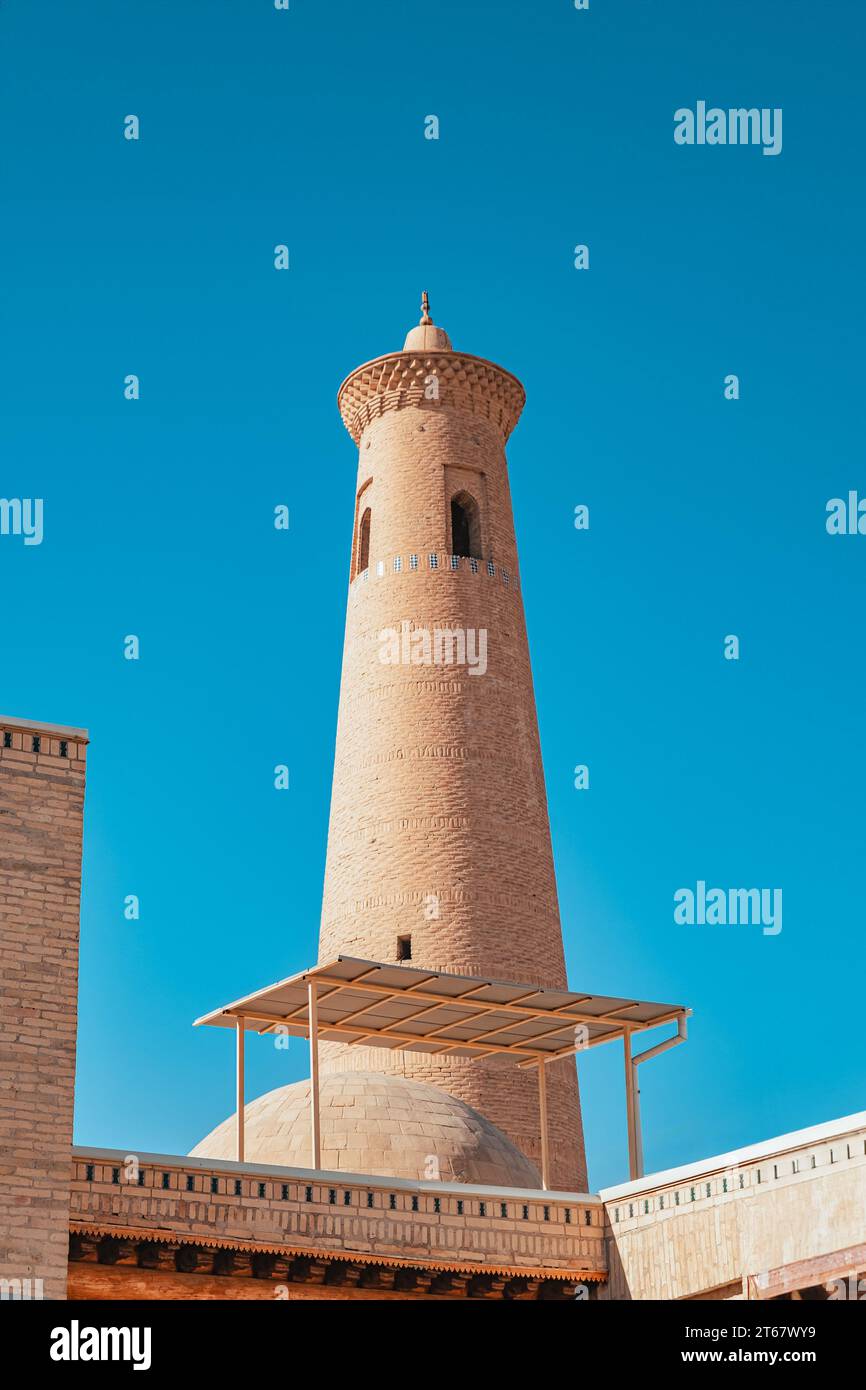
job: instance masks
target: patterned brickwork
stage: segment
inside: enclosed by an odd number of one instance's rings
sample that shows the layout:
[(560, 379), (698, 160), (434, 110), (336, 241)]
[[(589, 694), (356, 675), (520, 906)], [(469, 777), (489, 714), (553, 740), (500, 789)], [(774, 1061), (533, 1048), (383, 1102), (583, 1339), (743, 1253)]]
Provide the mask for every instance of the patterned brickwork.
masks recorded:
[(483, 419), (490, 423), (504, 444), (516, 424), (523, 407), (525, 394), (519, 381), (509, 373), (484, 359), (448, 351), (421, 354), (405, 352), (384, 356), (364, 365), (351, 374), (339, 389), (339, 404), (346, 428), (357, 444), (368, 424), (392, 410), (398, 410), (408, 405), (426, 407), (435, 391), (439, 403), (448, 409)]
[[(359, 443), (356, 527), (349, 592), (320, 946), (321, 961), (341, 953), (389, 962), (399, 958), (398, 938), (410, 937), (412, 963), (444, 970), (562, 987), (566, 979), (530, 663), (520, 591), (500, 576), (519, 574), (504, 443), (524, 403), (522, 386), (497, 366), (442, 352), (425, 361), (398, 354), (361, 367), (340, 389), (344, 422)], [(322, 1067), (385, 1071), (440, 1085), (488, 1117), (537, 1164), (540, 1157), (537, 1079), (506, 1059), (481, 1062), (325, 1045)], [(552, 1184), (585, 1191), (586, 1183), (575, 1067), (570, 1060), (552, 1064), (548, 1082)], [(381, 632), (469, 628), (487, 633), (486, 673), (472, 675), (466, 665), (383, 664)], [(452, 572), (451, 499), (469, 496), (477, 507), (480, 572), (470, 572), (466, 559)], [(368, 578), (358, 580), (358, 528), (367, 508), (371, 514)], [(427, 399), (420, 385), (434, 367), (440, 382), (439, 399)], [(377, 556), (402, 558), (401, 569), (377, 573)]]
[(175, 1236), (230, 1246), (247, 1242), (275, 1251), (286, 1249), (326, 1253), (346, 1251), (497, 1268), (519, 1268), (542, 1275), (547, 1268), (604, 1278), (604, 1212), (596, 1196), (574, 1200), (563, 1194), (522, 1193), (489, 1187), (394, 1181), (388, 1185), (380, 1179), (198, 1159), (142, 1154), (133, 1169), (122, 1151), (75, 1150), (70, 1217), (76, 1232), (114, 1231), (120, 1236), (155, 1232), (161, 1241)]
[(45, 1298), (65, 1298), (66, 1285), (69, 1184), (76, 1036), (79, 910), (86, 737), (84, 731), (0, 719), (0, 953), (3, 965), (0, 981), (0, 1279), (41, 1279)]

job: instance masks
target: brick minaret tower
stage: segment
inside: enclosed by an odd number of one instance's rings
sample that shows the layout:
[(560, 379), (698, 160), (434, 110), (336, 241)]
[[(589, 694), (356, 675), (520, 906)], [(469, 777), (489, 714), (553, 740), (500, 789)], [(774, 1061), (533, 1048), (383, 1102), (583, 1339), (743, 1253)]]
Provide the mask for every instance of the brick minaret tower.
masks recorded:
[[(425, 294), (420, 325), (408, 333), (403, 351), (377, 358), (353, 371), (338, 391), (342, 419), (360, 451), (319, 959), (343, 954), (557, 987), (566, 979), (543, 774), (504, 446), (525, 404), (523, 387), (510, 373), (483, 359), (453, 351), (446, 332), (432, 324)], [(436, 1084), (480, 1111), (536, 1162), (540, 1151), (536, 1077), (503, 1058), (478, 1062), (332, 1044), (323, 1047), (323, 1068), (389, 1072)], [(565, 1059), (551, 1066), (548, 1079), (551, 1177), (554, 1187), (585, 1190), (586, 1179), (575, 1065)]]

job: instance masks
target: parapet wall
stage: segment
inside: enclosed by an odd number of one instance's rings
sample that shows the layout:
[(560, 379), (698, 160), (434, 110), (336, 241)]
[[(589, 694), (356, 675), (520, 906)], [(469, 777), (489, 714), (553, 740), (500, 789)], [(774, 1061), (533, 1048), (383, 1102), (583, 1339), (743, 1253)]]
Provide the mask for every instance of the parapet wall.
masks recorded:
[(844, 1281), (856, 1291), (866, 1266), (866, 1113), (603, 1191), (599, 1196), (427, 1182), (108, 1150), (75, 1149), (72, 1163), (70, 1286), (81, 1297), (245, 1298), (389, 1296), (634, 1299), (773, 1298)]
[(595, 1283), (604, 1278), (603, 1208), (599, 1198), (584, 1195), (431, 1183), (170, 1156), (75, 1148), (69, 1225), (73, 1236), (73, 1265), (81, 1255), (76, 1243), (89, 1236), (112, 1244), (107, 1257), (116, 1264), (120, 1248), (131, 1265), (140, 1265), (142, 1246), (193, 1247), (185, 1268), (211, 1274), (215, 1249), (233, 1250), (249, 1259), (255, 1252), (276, 1257), (269, 1276), (278, 1279), (297, 1258), (370, 1261), (429, 1271), (446, 1270), (467, 1276), (490, 1274), (505, 1278)]

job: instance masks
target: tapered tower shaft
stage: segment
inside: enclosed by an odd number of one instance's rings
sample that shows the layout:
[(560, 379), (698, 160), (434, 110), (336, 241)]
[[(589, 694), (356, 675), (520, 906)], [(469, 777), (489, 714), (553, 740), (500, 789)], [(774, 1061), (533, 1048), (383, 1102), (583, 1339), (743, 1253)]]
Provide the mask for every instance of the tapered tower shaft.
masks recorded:
[[(504, 447), (524, 404), (524, 390), (514, 376), (489, 362), (453, 351), (446, 334), (431, 323), (426, 308), (421, 322), (408, 336), (403, 351), (370, 361), (347, 377), (338, 395), (342, 417), (359, 450), (354, 527), (319, 958), (342, 954), (557, 987), (566, 979), (543, 774)], [(507, 1059), (477, 1061), (331, 1044), (323, 1047), (322, 1068), (384, 1071), (434, 1083), (481, 1111), (537, 1163), (540, 1158), (537, 1078)], [(564, 1059), (548, 1067), (547, 1090), (552, 1184), (574, 1190), (586, 1187), (575, 1065)]]

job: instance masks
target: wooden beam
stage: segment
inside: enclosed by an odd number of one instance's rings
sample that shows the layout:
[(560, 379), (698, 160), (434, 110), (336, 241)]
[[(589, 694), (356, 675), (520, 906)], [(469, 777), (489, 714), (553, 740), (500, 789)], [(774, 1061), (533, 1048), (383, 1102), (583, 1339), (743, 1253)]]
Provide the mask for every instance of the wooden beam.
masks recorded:
[[(442, 995), (416, 987), (400, 990), (362, 980), (350, 981), (321, 974), (316, 976), (319, 984), (328, 984), (342, 990), (372, 991), (385, 998), (419, 999), (424, 1002), (437, 1003), (447, 1006), (460, 1004), (463, 997)], [(604, 1023), (609, 1019), (607, 1014), (596, 1015), (578, 1011), (576, 1004), (547, 1009), (521, 1003), (521, 999), (529, 999), (543, 992), (538, 989), (534, 989), (516, 1000), (494, 1004), (490, 1001), (483, 1001), (498, 1011), (510, 1012), (549, 1020), (559, 1018), (568, 1023)], [(622, 1001), (609, 1011), (611, 1022), (615, 1024), (627, 1023), (635, 1028), (647, 1028), (676, 1017), (682, 1012), (682, 1007), (672, 1007), (661, 1016), (653, 1020), (641, 1021), (615, 1017), (625, 1009), (639, 1007), (641, 1000)], [(585, 994), (579, 1002), (583, 1002), (595, 996)], [(480, 986), (474, 986), (467, 994), (475, 994)]]
[[(531, 1044), (580, 1020), (555, 1010), (527, 1010), (524, 1015), (558, 1021), (553, 1027), (525, 1040), (527, 1045), (516, 1044), (499, 1046), (486, 1040), (520, 1025), (509, 1023), (467, 1039), (445, 1039), (440, 1036), (451, 1027), (459, 1027), (472, 1019), (459, 1019), (431, 1030), (429, 1034), (408, 1033), (391, 1026), (373, 1030), (349, 1026), (344, 1022), (323, 1022), (319, 1031), (348, 1035), (354, 1045), (368, 1044), (383, 1039), (396, 1043), (416, 1044), (439, 1040), (440, 1046), (430, 1049), (429, 1056), (461, 1049), (478, 1049), (468, 1055), (477, 1059), (494, 1053), (511, 1054), (526, 1058), (522, 1066), (534, 1066), (539, 1058), (549, 1061), (567, 1057), (634, 1032), (647, 1030), (681, 1018), (683, 1010), (672, 1011), (669, 1015), (648, 1021), (635, 1022), (601, 1015), (591, 1021), (612, 1030), (577, 1046), (540, 1050)], [(276, 1027), (295, 1027), (299, 1036), (309, 1035), (309, 1023), (298, 1015), (308, 1011), (308, 1005), (299, 1007), (280, 1017), (244, 1009), (243, 1014), (227, 1008), (223, 1014), (228, 1017), (243, 1017), (249, 1021), (265, 1025), (260, 1031), (265, 1033)], [(380, 1001), (405, 997), (400, 992), (382, 991), (376, 986)], [(484, 1012), (510, 1011), (503, 1004), (484, 1006)], [(338, 991), (332, 989), (319, 1000), (323, 1001)], [(436, 1005), (460, 1002), (437, 999)], [(523, 1009), (513, 1008), (514, 1013), (524, 1013)], [(401, 1022), (413, 1022), (415, 1015)]]
[[(404, 1022), (414, 1022), (428, 1014), (436, 1012), (445, 1003), (463, 1003), (468, 997), (488, 986), (484, 984), (462, 994), (458, 1000), (440, 1001), (426, 1005), (400, 1021)], [(498, 1009), (499, 1005), (485, 1003), (458, 1021), (461, 1026)], [(362, 1014), (381, 1005), (382, 998), (371, 1001), (352, 1013), (343, 1016), (341, 1023), (345, 1025), (353, 1022)], [(453, 1020), (447, 1024), (441, 1025), (423, 1036), (426, 1038), (431, 1038), (455, 1025)], [(413, 998), (411, 991), (401, 991), (397, 994), (390, 994), (384, 997), (396, 999)], [(514, 1027), (513, 1023), (505, 1026)]]
[[(567, 1048), (552, 1050), (538, 1055), (543, 1055), (546, 1061), (550, 1062), (584, 1053), (590, 1048), (611, 1042), (618, 1041), (626, 1035), (638, 1030), (644, 1025), (631, 1025), (625, 1024), (621, 1031), (614, 1031), (586, 1042), (574, 1045)], [(535, 1061), (520, 1061), (517, 1069), (526, 1069), (535, 1066)]]
[[(390, 1028), (366, 1032), (359, 1036), (359, 1029), (325, 1021), (317, 1025), (318, 1031), (324, 1033), (346, 1034), (352, 1037), (356, 1045), (383, 1038), (398, 1042), (417, 1044), (426, 1042), (424, 1035), (410, 1034)], [(432, 1049), (429, 1055), (454, 1049), (479, 1047), (479, 1055), (490, 1053), (516, 1054), (534, 1060), (541, 1056), (551, 1060), (561, 1055), (570, 1055), (572, 1049), (562, 1053), (551, 1051), (540, 1053), (534, 1048), (512, 1045), (507, 1047), (488, 1044), (475, 1044), (472, 1039), (455, 1040), (443, 1044), (440, 1048)], [(280, 1026), (297, 1027), (299, 1037), (309, 1033), (309, 1024), (288, 1024), (282, 1019), (248, 1013), (242, 1016), (251, 1021), (267, 1023), (271, 1027)]]
[(797, 1290), (814, 1286), (824, 1286), (843, 1281), (843, 1290), (836, 1290), (837, 1296), (862, 1301), (866, 1286), (857, 1284), (866, 1277), (866, 1244), (859, 1244), (797, 1261), (765, 1272), (759, 1276), (747, 1275), (747, 1298), (766, 1300), (790, 1294)]

